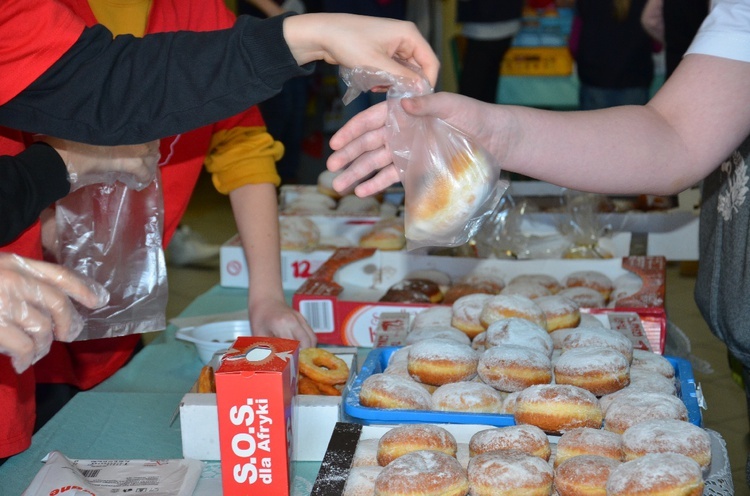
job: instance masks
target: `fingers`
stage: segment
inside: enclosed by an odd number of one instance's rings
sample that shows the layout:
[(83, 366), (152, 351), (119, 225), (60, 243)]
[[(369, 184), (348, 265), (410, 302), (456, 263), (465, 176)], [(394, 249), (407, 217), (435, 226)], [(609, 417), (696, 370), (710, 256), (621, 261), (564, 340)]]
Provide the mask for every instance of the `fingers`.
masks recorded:
[(301, 347), (313, 347), (317, 344), (317, 339), (314, 332), (302, 315), (291, 308), (284, 305), (280, 311), (278, 308), (272, 311), (267, 315), (260, 315), (260, 312), (251, 312), (251, 326), (254, 335), (265, 336), (273, 336), (286, 339), (290, 339), (299, 341)]
[(109, 299), (109, 292), (100, 284), (92, 280), (88, 280), (68, 268), (55, 264), (35, 260), (16, 257), (17, 266), (29, 275), (56, 287), (65, 294), (90, 309), (98, 308), (108, 303)]
[(36, 354), (34, 342), (29, 335), (17, 326), (10, 324), (4, 324), (0, 323), (0, 353), (10, 357), (12, 365), (17, 373), (22, 373), (32, 365)]
[(358, 137), (370, 132), (384, 128), (387, 117), (387, 102), (380, 102), (359, 113), (342, 126), (330, 139), (329, 144), (333, 150), (339, 150)]

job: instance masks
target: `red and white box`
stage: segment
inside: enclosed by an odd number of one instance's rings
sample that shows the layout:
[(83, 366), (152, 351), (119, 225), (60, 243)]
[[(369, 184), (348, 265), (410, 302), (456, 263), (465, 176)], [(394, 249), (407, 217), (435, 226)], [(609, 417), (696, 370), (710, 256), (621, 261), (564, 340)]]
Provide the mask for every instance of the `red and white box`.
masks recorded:
[(406, 252), (389, 252), (360, 248), (344, 248), (336, 251), (293, 295), (293, 306), (304, 316), (314, 329), (320, 343), (336, 345), (371, 347), (375, 341), (381, 315), (385, 313), (402, 312), (415, 315), (433, 304), (422, 304), (381, 302), (377, 300), (392, 286), (413, 271), (435, 269), (447, 273), (455, 281), (470, 273), (485, 270), (503, 274), (506, 281), (517, 275), (539, 273), (552, 275), (561, 280), (570, 273), (586, 270), (599, 271), (613, 279), (631, 273), (639, 276), (642, 282), (639, 292), (618, 300), (613, 307), (598, 309), (591, 309), (591, 313), (636, 312), (640, 318), (652, 350), (659, 353), (663, 352), (666, 330), (666, 314), (664, 306), (666, 274), (666, 259), (662, 257), (637, 256), (603, 260), (573, 259), (505, 260), (417, 255)]
[(292, 409), (293, 398), (297, 389), (297, 374), (299, 354), (299, 342), (280, 338), (240, 337), (235, 342), (232, 348), (223, 358), (215, 375), (223, 492), (224, 496), (244, 496), (250, 494), (268, 494), (288, 496), (290, 491), (293, 430)]

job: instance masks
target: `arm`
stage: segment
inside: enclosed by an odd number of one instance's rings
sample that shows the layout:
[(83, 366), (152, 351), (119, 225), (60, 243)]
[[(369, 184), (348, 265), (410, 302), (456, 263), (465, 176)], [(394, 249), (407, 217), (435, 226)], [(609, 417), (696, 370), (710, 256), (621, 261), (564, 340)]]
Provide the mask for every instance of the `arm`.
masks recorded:
[(645, 31), (653, 38), (661, 43), (664, 43), (664, 36), (665, 30), (663, 12), (663, 0), (647, 0), (646, 4), (641, 15), (641, 23)]
[(269, 183), (246, 185), (234, 190), (229, 195), (248, 264), (248, 270), (250, 277), (248, 307), (252, 328), (255, 335), (280, 337), (299, 340), (301, 347), (311, 347), (316, 345), (315, 334), (303, 317), (287, 304), (282, 287), (281, 274), (276, 187)]
[(279, 16), (262, 20), (241, 16), (232, 29), (201, 33), (179, 32), (153, 34), (140, 39), (129, 36), (112, 37), (102, 25), (86, 29), (78, 41), (62, 58), (26, 89), (0, 108), (0, 125), (72, 140), (104, 145), (142, 143), (189, 130), (226, 118), (276, 94), (288, 78), (309, 73), (311, 69), (299, 67), (317, 60), (346, 66), (369, 65), (412, 78), (416, 76), (391, 58), (397, 56), (418, 63), (434, 85), (440, 65), (433, 51), (412, 23), (392, 20), (342, 14), (306, 14)]
[[(439, 117), (472, 136), (498, 159), (504, 169), (574, 189), (603, 193), (635, 194), (646, 193), (664, 195), (679, 192), (701, 180), (720, 164), (750, 132), (750, 90), (745, 83), (750, 75), (750, 63), (711, 56), (694, 54), (687, 56), (653, 99), (645, 107), (630, 106), (585, 112), (556, 112), (483, 103), (457, 95), (442, 93), (403, 101), (402, 105), (407, 112), (416, 116)], [(346, 124), (331, 140), (331, 146), (336, 152), (329, 158), (328, 167), (337, 171), (353, 160), (346, 173), (337, 178), (335, 188), (342, 189), (373, 172), (386, 167), (377, 176), (358, 186), (356, 193), (361, 196), (373, 193), (397, 181), (398, 177), (385, 144), (385, 106), (366, 110)]]

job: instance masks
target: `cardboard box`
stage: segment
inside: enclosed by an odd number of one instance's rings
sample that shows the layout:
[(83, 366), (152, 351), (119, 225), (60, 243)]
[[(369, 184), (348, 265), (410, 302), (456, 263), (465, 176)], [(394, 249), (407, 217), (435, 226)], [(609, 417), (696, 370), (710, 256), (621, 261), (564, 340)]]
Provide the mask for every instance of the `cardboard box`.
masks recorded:
[[(307, 395), (295, 395), (293, 402), (293, 442), (292, 461), (321, 461), (335, 424), (339, 419), (342, 397)], [(183, 457), (201, 460), (220, 460), (219, 436), (216, 394), (186, 393), (179, 405)], [(352, 348), (326, 348), (348, 364), (352, 377), (358, 369), (357, 350)], [(314, 430), (308, 427), (314, 425)]]
[(292, 401), (297, 389), (298, 351), (299, 341), (275, 338), (239, 337), (231, 349), (223, 358), (215, 374), (219, 441), (222, 464), (222, 477), (223, 495), (228, 496), (255, 494), (271, 494), (285, 496), (290, 495), (291, 471), (291, 457), (293, 446)]
[[(286, 290), (295, 290), (331, 256), (334, 250), (316, 250), (308, 252), (281, 250), (282, 287)], [(377, 217), (309, 216), (320, 230), (322, 240), (335, 238), (347, 240), (351, 246), (357, 246), (362, 235), (370, 231), (372, 226), (381, 219)], [(220, 284), (225, 287), (242, 288), (248, 288), (249, 278), (247, 263), (239, 236), (235, 235), (221, 246), (220, 253)]]
[(639, 276), (643, 284), (638, 293), (618, 301), (614, 308), (595, 310), (601, 312), (635, 312), (640, 316), (654, 351), (662, 352), (666, 326), (666, 315), (664, 307), (666, 272), (666, 259), (662, 257), (629, 257), (605, 260), (559, 259), (529, 260), (498, 260), (418, 255), (401, 252), (379, 252), (369, 249), (338, 249), (293, 295), (293, 306), (304, 316), (314, 329), (321, 344), (372, 347), (380, 316), (384, 312), (404, 312), (415, 314), (432, 305), (428, 304), (391, 303), (378, 301), (388, 288), (401, 280), (412, 270), (437, 269), (450, 275), (455, 280), (473, 271), (484, 270), (500, 270), (505, 276), (506, 281), (517, 275), (535, 273), (548, 274), (562, 279), (566, 275), (578, 270), (598, 270), (613, 279), (631, 272)]

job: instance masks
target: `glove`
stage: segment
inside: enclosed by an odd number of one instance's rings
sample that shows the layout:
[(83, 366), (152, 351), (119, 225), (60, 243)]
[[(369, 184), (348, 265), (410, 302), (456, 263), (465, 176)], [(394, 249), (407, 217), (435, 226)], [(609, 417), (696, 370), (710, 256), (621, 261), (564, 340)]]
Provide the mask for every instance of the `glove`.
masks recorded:
[(83, 331), (83, 320), (73, 305), (72, 299), (89, 308), (99, 308), (109, 302), (109, 293), (100, 285), (62, 266), (24, 258), (14, 254), (0, 253), (0, 353), (10, 356), (15, 371), (20, 373), (48, 353), (53, 340), (71, 342)]
[(154, 180), (159, 159), (159, 140), (143, 144), (114, 146), (96, 146), (45, 136), (39, 139), (49, 144), (60, 154), (67, 166), (71, 190), (75, 190), (87, 185), (98, 183), (112, 184), (116, 181), (120, 181), (130, 188), (141, 191)]

